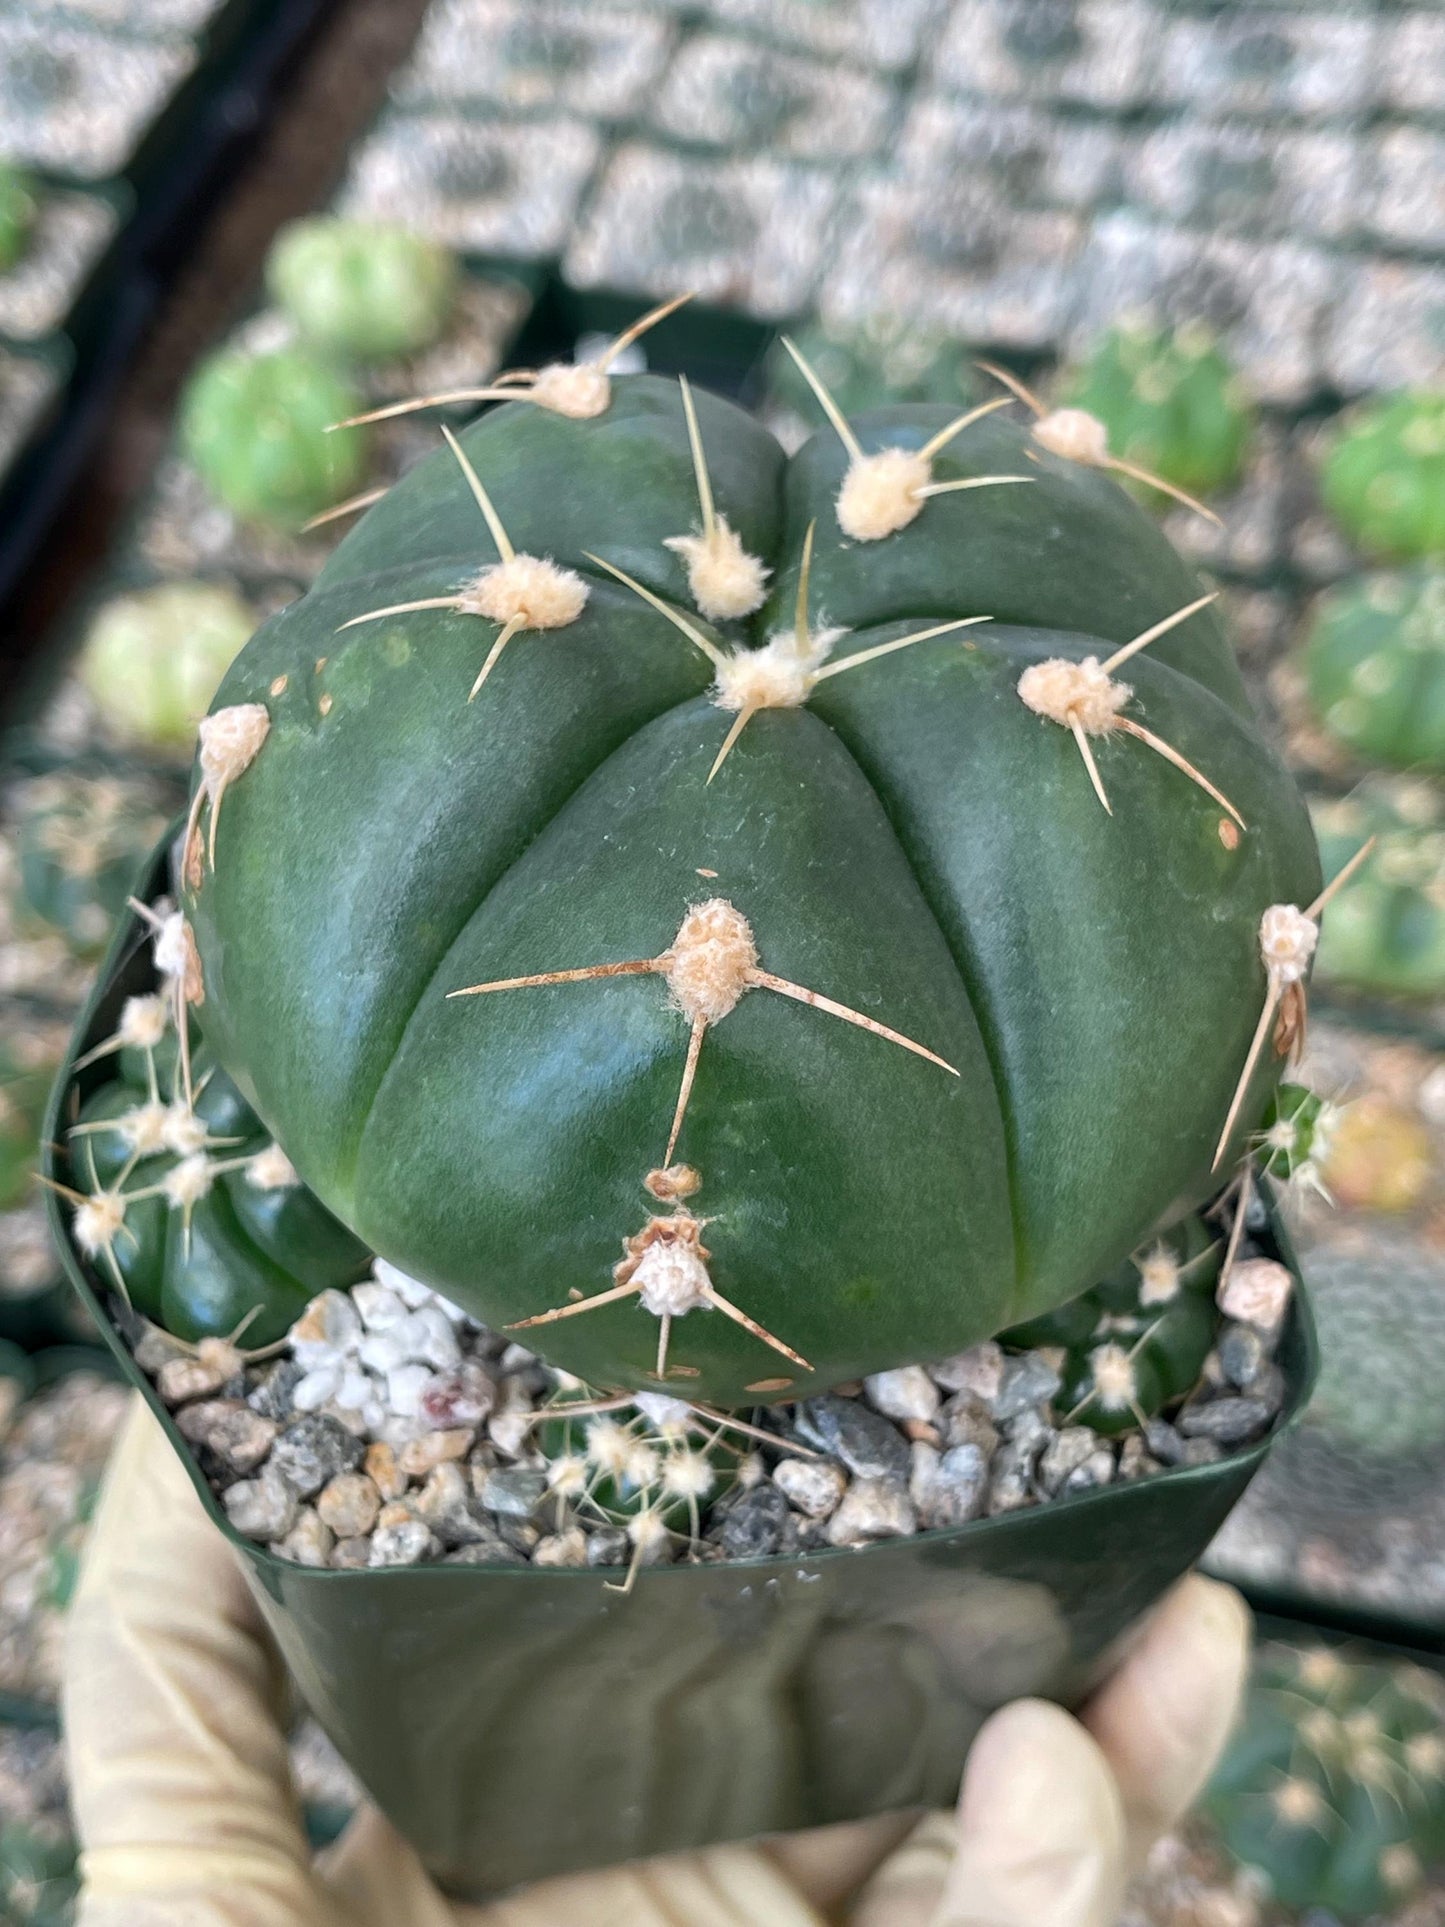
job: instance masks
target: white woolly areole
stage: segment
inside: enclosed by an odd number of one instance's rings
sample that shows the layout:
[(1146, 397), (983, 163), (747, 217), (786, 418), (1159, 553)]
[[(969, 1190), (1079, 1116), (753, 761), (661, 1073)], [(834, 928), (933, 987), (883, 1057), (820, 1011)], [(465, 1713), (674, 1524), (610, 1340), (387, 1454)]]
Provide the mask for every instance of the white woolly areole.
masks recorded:
[(835, 504), (836, 517), (843, 532), (856, 541), (873, 541), (887, 536), (910, 524), (921, 512), (927, 498), (918, 493), (932, 480), (931, 462), (921, 453), (894, 447), (854, 459), (846, 474)]
[(520, 554), (484, 568), (458, 595), (458, 606), (466, 613), (478, 615), (504, 625), (520, 618), (524, 627), (542, 630), (566, 626), (576, 620), (588, 601), (588, 587), (576, 573), (546, 558)]
[(251, 1158), (246, 1169), (246, 1183), (259, 1190), (269, 1191), (293, 1188), (300, 1184), (299, 1175), (291, 1161), (278, 1144), (273, 1143)]
[(167, 1148), (167, 1126), (170, 1113), (168, 1107), (157, 1101), (142, 1104), (123, 1114), (117, 1121), (119, 1133), (127, 1147), (141, 1157), (154, 1155)]
[(1180, 1268), (1173, 1254), (1167, 1246), (1160, 1242), (1138, 1264), (1140, 1276), (1139, 1299), (1141, 1306), (1150, 1307), (1168, 1303), (1177, 1295), (1180, 1285)]
[(174, 1102), (164, 1111), (163, 1138), (165, 1148), (178, 1156), (185, 1157), (204, 1149), (208, 1130), (204, 1122), (182, 1102)]
[(1051, 659), (1031, 666), (1022, 673), (1017, 686), (1019, 696), (1031, 710), (1071, 730), (1076, 722), (1088, 734), (1106, 734), (1116, 726), (1117, 715), (1134, 694), (1131, 686), (1109, 677), (1096, 657), (1090, 656), (1077, 663), (1063, 659)]
[(1108, 1412), (1122, 1411), (1131, 1406), (1137, 1398), (1137, 1378), (1129, 1353), (1120, 1345), (1111, 1343), (1099, 1347), (1091, 1353), (1090, 1365), (1097, 1402)]
[(204, 988), (199, 955), (190, 926), (181, 912), (175, 911), (164, 917), (156, 931), (153, 950), (155, 966), (160, 975), (172, 981), (180, 982), (185, 1003), (198, 1005), (204, 1002)]
[(578, 1454), (567, 1454), (553, 1459), (547, 1467), (546, 1476), (548, 1488), (567, 1496), (580, 1494), (586, 1490), (588, 1476), (586, 1460)]
[(718, 667), (712, 692), (713, 705), (728, 711), (800, 706), (808, 700), (817, 681), (817, 675), (838, 641), (847, 631), (838, 627), (810, 631), (807, 650), (799, 649), (797, 636), (790, 630), (779, 630), (759, 649), (734, 651)]
[(1080, 408), (1060, 408), (1047, 413), (1036, 421), (1032, 431), (1034, 439), (1049, 452), (1064, 459), (1090, 466), (1104, 466), (1109, 454), (1106, 427), (1098, 418)]
[(1312, 1782), (1296, 1777), (1285, 1777), (1270, 1791), (1269, 1798), (1276, 1819), (1287, 1826), (1298, 1828), (1315, 1827), (1325, 1815), (1325, 1802), (1322, 1793)]
[(681, 1244), (658, 1242), (648, 1247), (639, 1260), (633, 1275), (642, 1306), (656, 1316), (681, 1316), (710, 1303), (711, 1283), (706, 1264), (695, 1250)]
[(721, 513), (715, 513), (711, 532), (665, 538), (663, 545), (681, 556), (686, 566), (690, 591), (700, 612), (712, 621), (744, 617), (759, 608), (765, 599), (769, 567), (743, 547), (742, 541)]
[(645, 1440), (634, 1439), (631, 1443), (624, 1463), (622, 1477), (624, 1484), (638, 1490), (645, 1490), (656, 1483), (659, 1475), (659, 1459), (655, 1448)]
[(600, 1417), (588, 1426), (586, 1436), (586, 1458), (604, 1474), (616, 1478), (622, 1476), (633, 1443), (631, 1435), (625, 1428), (610, 1418)]
[(125, 1218), (125, 1204), (121, 1194), (114, 1192), (101, 1192), (92, 1195), (76, 1210), (73, 1220), (74, 1234), (83, 1251), (93, 1257), (103, 1250), (108, 1250), (123, 1227)]
[(626, 1530), (629, 1539), (641, 1554), (664, 1542), (670, 1535), (661, 1514), (650, 1506), (635, 1515), (627, 1523)]
[(1301, 982), (1305, 976), (1319, 939), (1319, 925), (1293, 905), (1275, 904), (1266, 909), (1261, 920), (1259, 937), (1261, 956), (1271, 980), (1281, 986)]
[(202, 719), (199, 725), (199, 761), (203, 782), (213, 805), (227, 784), (248, 769), (262, 747), (270, 728), (270, 715), (262, 704), (248, 703), (226, 707)]
[(162, 1041), (169, 1022), (165, 1001), (159, 994), (127, 997), (122, 1009), (117, 1030), (117, 1037), (122, 1047), (153, 1049)]
[(703, 1452), (686, 1448), (670, 1455), (665, 1463), (662, 1475), (663, 1491), (673, 1497), (702, 1500), (712, 1491), (716, 1476), (713, 1467)]
[(162, 1190), (168, 1202), (173, 1208), (184, 1209), (201, 1201), (210, 1193), (215, 1180), (215, 1171), (212, 1163), (202, 1152), (182, 1159), (162, 1180)]
[(634, 1394), (633, 1405), (659, 1430), (676, 1427), (686, 1427), (690, 1421), (691, 1409), (685, 1401), (659, 1393), (644, 1391)]
[(595, 364), (585, 362), (580, 364), (552, 363), (540, 370), (533, 385), (526, 392), (529, 398), (545, 408), (573, 419), (591, 419), (605, 412), (611, 400), (611, 381), (606, 371)]
[(689, 1020), (715, 1023), (728, 1016), (748, 987), (747, 974), (758, 966), (758, 952), (749, 922), (733, 905), (721, 898), (711, 899), (690, 908), (663, 960), (665, 977), (677, 1007)]

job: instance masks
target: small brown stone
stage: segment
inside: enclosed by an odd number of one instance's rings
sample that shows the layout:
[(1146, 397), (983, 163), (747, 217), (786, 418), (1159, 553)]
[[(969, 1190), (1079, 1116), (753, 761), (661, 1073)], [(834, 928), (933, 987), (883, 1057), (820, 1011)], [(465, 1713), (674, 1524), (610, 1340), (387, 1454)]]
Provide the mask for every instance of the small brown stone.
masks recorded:
[(388, 1443), (377, 1441), (368, 1446), (363, 1463), (365, 1472), (375, 1485), (384, 1501), (398, 1500), (407, 1489), (407, 1478), (398, 1465), (394, 1448)]
[(401, 1471), (410, 1477), (423, 1478), (440, 1464), (464, 1458), (474, 1442), (476, 1432), (471, 1428), (454, 1428), (429, 1433), (407, 1442), (402, 1448), (397, 1460)]
[(315, 1500), (317, 1512), (325, 1523), (342, 1539), (359, 1538), (369, 1533), (375, 1524), (381, 1505), (381, 1496), (375, 1483), (365, 1473), (342, 1473), (330, 1480)]
[(338, 1540), (332, 1551), (330, 1563), (333, 1568), (344, 1569), (356, 1569), (368, 1567), (370, 1560), (370, 1541), (368, 1537), (357, 1536)]
[(160, 1368), (156, 1378), (157, 1389), (163, 1401), (173, 1408), (194, 1400), (208, 1397), (221, 1389), (225, 1380), (214, 1364), (189, 1355), (168, 1360)]

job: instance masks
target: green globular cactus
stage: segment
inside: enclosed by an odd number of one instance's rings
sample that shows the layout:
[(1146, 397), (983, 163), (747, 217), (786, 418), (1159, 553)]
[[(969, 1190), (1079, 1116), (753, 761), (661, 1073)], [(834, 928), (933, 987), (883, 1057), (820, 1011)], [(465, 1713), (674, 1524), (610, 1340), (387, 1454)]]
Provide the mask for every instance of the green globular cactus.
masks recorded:
[(1371, 1661), (1323, 1646), (1311, 1648), (1267, 1647), (1258, 1654), (1245, 1716), (1210, 1787), (1205, 1808), (1231, 1856), (1264, 1876), (1271, 1900), (1290, 1908), (1319, 1908), (1346, 1922), (1384, 1914), (1407, 1902), (1445, 1851), (1445, 1698), (1439, 1677), (1412, 1665)]
[(196, 581), (165, 582), (115, 598), (103, 605), (92, 620), (84, 640), (79, 666), (80, 680), (99, 711), (108, 733), (123, 745), (165, 759), (190, 756), (195, 748), (196, 728), (227, 668), (256, 627), (256, 614), (235, 591), (221, 584)]
[(1162, 332), (1147, 324), (1121, 325), (1108, 332), (1066, 386), (1066, 405), (1086, 411), (1105, 426), (1110, 452), (1149, 474), (1199, 496), (1232, 487), (1242, 473), (1253, 425), (1253, 412), (1239, 379), (1207, 328), (1193, 323)]
[(23, 256), (29, 244), (39, 214), (34, 182), (25, 171), (11, 164), (0, 162), (0, 273), (14, 266)]
[(1316, 804), (1314, 818), (1325, 875), (1335, 877), (1373, 835), (1377, 840), (1370, 858), (1348, 882), (1334, 902), (1315, 958), (1318, 980), (1343, 987), (1404, 998), (1437, 996), (1445, 992), (1445, 804), (1433, 788), (1421, 782), (1375, 780), (1364, 783), (1348, 797)]
[(1258, 1173), (1292, 1189), (1321, 1188), (1320, 1166), (1328, 1154), (1339, 1116), (1338, 1108), (1299, 1083), (1283, 1082), (1278, 1086), (1264, 1114), (1255, 1142), (1255, 1162)]
[(176, 807), (162, 785), (150, 777), (61, 771), (35, 779), (24, 790), (16, 829), (22, 899), (28, 915), (61, 932), (78, 955), (91, 955), (103, 948), (145, 861)]
[(356, 492), (364, 477), (367, 445), (365, 429), (327, 430), (362, 411), (362, 399), (345, 374), (314, 351), (299, 347), (254, 354), (235, 347), (214, 354), (191, 380), (183, 398), (180, 422), (182, 446), (213, 495), (242, 519), (292, 530)]
[(291, 222), (279, 232), (267, 260), (266, 279), (271, 298), (290, 316), (303, 339), (320, 349), (367, 361), (414, 353), (436, 342), (445, 327), (456, 296), (459, 275), (455, 256), (444, 246), (399, 226), (378, 225), (330, 216), (319, 216)]
[[(814, 321), (799, 331), (795, 343), (847, 416), (895, 402), (945, 402), (964, 408), (977, 393), (969, 347), (954, 336), (886, 313), (853, 325)], [(811, 419), (816, 405), (810, 387), (785, 345), (779, 341), (770, 351), (765, 368), (768, 401)]]
[(1067, 1301), (1123, 1260), (1178, 1199), (1204, 1199), (1231, 1144), (1241, 1151), (1278, 1073), (1260, 1015), (1301, 990), (1319, 875), (1307, 815), (1290, 779), (1254, 725), (1217, 615), (1151, 519), (1099, 471), (1050, 453), (998, 414), (961, 427), (949, 405), (895, 406), (817, 434), (790, 463), (760, 425), (726, 401), (653, 376), (609, 377), (604, 362), (554, 370), (413, 468), (340, 544), (310, 594), (270, 621), (237, 660), (203, 729), (182, 900), (198, 949), (198, 1019), (212, 1048), (327, 1206), (382, 1255), (593, 1386), (681, 1389), (731, 1408), (938, 1356)]
[(227, 1076), (201, 1049), (183, 1065), (163, 997), (130, 999), (109, 1049), (120, 1073), (90, 1096), (68, 1138), (72, 1173), (84, 1188), (74, 1193), (76, 1239), (129, 1304), (184, 1341), (232, 1337), (243, 1330), (248, 1346), (264, 1346), (284, 1336), (317, 1293), (353, 1284), (366, 1271), (371, 1254), (318, 1203)]
[(1121, 1434), (1183, 1399), (1196, 1385), (1220, 1323), (1213, 1299), (1223, 1253), (1221, 1239), (1196, 1215), (1133, 1256), (1106, 1280), (1053, 1313), (1000, 1334), (1000, 1343), (1017, 1348), (1056, 1347), (1064, 1349), (1063, 1385), (1054, 1405), (1067, 1423), (1085, 1424), (1106, 1435)]
[(1445, 573), (1424, 568), (1407, 573), (1367, 575), (1323, 597), (1310, 626), (1302, 654), (1310, 703), (1326, 730), (1360, 756), (1396, 767), (1445, 771)]
[(1324, 459), (1321, 482), (1325, 502), (1348, 535), (1364, 549), (1381, 555), (1406, 558), (1445, 554), (1445, 392), (1411, 391), (1366, 404), (1348, 412)]

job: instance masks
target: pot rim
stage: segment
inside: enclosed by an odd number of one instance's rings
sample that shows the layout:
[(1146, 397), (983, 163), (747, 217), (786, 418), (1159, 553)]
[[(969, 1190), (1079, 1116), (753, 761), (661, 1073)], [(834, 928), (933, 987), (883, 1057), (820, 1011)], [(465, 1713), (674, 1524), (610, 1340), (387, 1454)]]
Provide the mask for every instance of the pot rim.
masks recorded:
[[(539, 1584), (598, 1582), (599, 1575), (622, 1567), (569, 1568), (445, 1563), (355, 1569), (299, 1566), (236, 1531), (189, 1446), (115, 1324), (104, 1300), (108, 1289), (75, 1244), (59, 1193), (53, 1188), (66, 1166), (63, 1111), (73, 1080), (73, 1065), (91, 1046), (99, 1012), (114, 991), (116, 980), (150, 939), (135, 908), (128, 908), (120, 920), (77, 1021), (44, 1114), (40, 1171), (45, 1180), (45, 1211), (66, 1277), (94, 1319), (127, 1380), (142, 1395), (181, 1458), (208, 1515), (236, 1551), (261, 1573), (335, 1584), (429, 1576), (442, 1583), (464, 1584), (481, 1576), (506, 1576)], [(1211, 1464), (1167, 1468), (1138, 1483), (1185, 1492), (1203, 1489), (1224, 1475), (1252, 1477), (1275, 1442), (1298, 1422), (1313, 1389), (1319, 1362), (1317, 1335), (1298, 1258), (1281, 1222), (1267, 1178), (1257, 1182), (1266, 1203), (1277, 1254), (1296, 1280), (1283, 1336), (1288, 1355), (1286, 1403), (1270, 1432), (1252, 1445)], [(825, 1547), (799, 1554), (641, 1568), (632, 1589), (698, 1582), (699, 1576), (721, 1572), (770, 1578), (825, 1562), (906, 1556), (913, 1548), (950, 1546), (965, 1541), (1004, 1541), (1025, 1529), (1041, 1508), (1032, 1506), (950, 1527), (934, 1528), (857, 1547)], [(170, 826), (136, 878), (136, 896), (146, 901), (168, 870), (179, 820)], [(1118, 1488), (1113, 1483), (1049, 1502), (1048, 1511), (1062, 1505), (1080, 1519), (1114, 1499)]]

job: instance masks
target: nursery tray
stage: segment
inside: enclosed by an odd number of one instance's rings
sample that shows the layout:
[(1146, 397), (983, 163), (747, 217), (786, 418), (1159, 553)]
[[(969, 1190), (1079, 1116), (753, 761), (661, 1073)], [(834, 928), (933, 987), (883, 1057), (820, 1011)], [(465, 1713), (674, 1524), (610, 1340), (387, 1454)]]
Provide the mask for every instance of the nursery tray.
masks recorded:
[[(476, 1899), (547, 1876), (677, 1850), (953, 1800), (972, 1735), (994, 1706), (1025, 1693), (1075, 1704), (1108, 1667), (1139, 1619), (1200, 1554), (1261, 1463), (1268, 1440), (1215, 1465), (1176, 1469), (1039, 1508), (854, 1550), (641, 1570), (629, 1596), (607, 1589), (600, 1571), (446, 1566), (347, 1571), (304, 1569), (235, 1534), (177, 1429), (107, 1314), (103, 1284), (71, 1242), (65, 1214), (51, 1194), (51, 1220), (67, 1271), (125, 1373), (166, 1429), (215, 1525), (230, 1541), (305, 1701), (362, 1783), (449, 1893)], [(146, 928), (133, 914), (122, 925), (75, 1035), (72, 1060), (113, 1029), (121, 1001), (152, 981)], [(1316, 1364), (1309, 1308), (1298, 1292), (1279, 1356), (1289, 1384), (1286, 1423), (1305, 1402)], [(96, 1066), (58, 1084), (45, 1126), (47, 1175), (66, 1179), (63, 1137), (71, 1099), (106, 1074)], [(168, 882), (168, 842), (145, 879), (154, 891)], [(1285, 1233), (1272, 1221), (1274, 1247), (1292, 1264)]]

